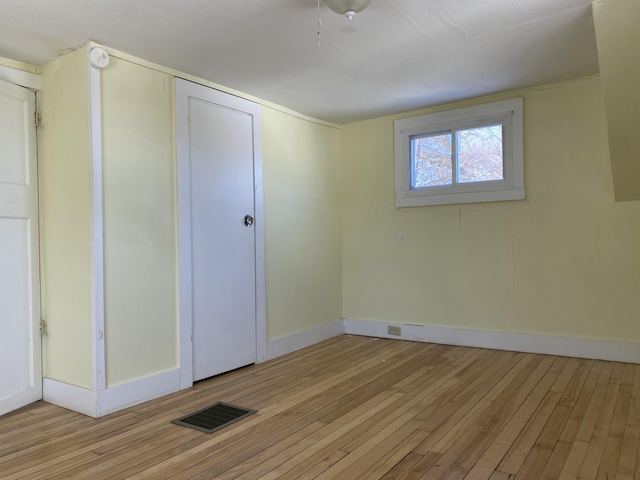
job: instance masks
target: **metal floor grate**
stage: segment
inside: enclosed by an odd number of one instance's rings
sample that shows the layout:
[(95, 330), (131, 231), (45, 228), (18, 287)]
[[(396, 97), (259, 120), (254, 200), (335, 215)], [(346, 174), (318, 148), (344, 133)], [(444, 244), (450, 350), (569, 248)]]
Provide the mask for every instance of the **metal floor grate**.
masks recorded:
[(218, 402), (214, 404), (180, 418), (172, 421), (172, 423), (186, 427), (191, 428), (207, 433), (211, 433), (225, 427), (246, 417), (257, 411), (220, 402)]

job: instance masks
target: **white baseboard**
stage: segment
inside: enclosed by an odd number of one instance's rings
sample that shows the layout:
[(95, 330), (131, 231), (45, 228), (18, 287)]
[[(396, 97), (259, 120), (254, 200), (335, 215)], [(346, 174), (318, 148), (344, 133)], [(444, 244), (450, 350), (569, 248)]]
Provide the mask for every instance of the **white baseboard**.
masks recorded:
[[(344, 333), (349, 334), (444, 344), (505, 350), (605, 360), (640, 364), (640, 343), (605, 340), (532, 334), (501, 332), (441, 327), (412, 325), (364, 320), (344, 319)], [(388, 325), (401, 327), (401, 336), (387, 334), (387, 329)]]
[(45, 402), (60, 406), (95, 418), (99, 418), (98, 397), (98, 392), (93, 391), (85, 388), (69, 384), (48, 378), (43, 378), (43, 399)]
[(56, 405), (96, 418), (172, 393), (180, 390), (180, 369), (176, 369), (111, 387), (99, 392), (47, 378), (43, 379), (43, 401)]
[(99, 393), (99, 410), (100, 416), (106, 415), (168, 394), (176, 392), (180, 390), (180, 370), (176, 369), (122, 384), (110, 387)]
[(267, 361), (324, 341), (344, 333), (343, 320), (338, 320), (312, 329), (302, 331), (289, 336), (278, 338), (267, 343)]

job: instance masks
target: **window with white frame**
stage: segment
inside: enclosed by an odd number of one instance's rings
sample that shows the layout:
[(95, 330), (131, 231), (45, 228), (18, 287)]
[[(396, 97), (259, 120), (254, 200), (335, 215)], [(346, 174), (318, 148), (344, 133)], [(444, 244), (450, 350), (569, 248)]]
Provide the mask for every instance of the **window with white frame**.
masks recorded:
[(430, 114), (395, 121), (395, 207), (403, 207), (525, 199), (523, 153), (523, 102), (521, 98)]

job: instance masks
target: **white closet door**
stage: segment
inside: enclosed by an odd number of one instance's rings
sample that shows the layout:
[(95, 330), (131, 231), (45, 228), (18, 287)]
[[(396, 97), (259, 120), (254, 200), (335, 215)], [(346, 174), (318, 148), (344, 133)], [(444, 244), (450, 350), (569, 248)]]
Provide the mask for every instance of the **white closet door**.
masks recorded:
[(178, 97), (186, 101), (188, 140), (189, 185), (184, 187), (190, 191), (190, 216), (193, 341), (193, 380), (199, 380), (256, 362), (256, 242), (254, 222), (255, 211), (254, 202), (254, 130), (260, 110), (256, 104), (212, 89), (184, 82), (176, 83), (189, 91), (186, 97)]
[(38, 400), (42, 397), (41, 339), (39, 330), (40, 310), (37, 175), (35, 128), (35, 94), (24, 88), (0, 81), (0, 415)]

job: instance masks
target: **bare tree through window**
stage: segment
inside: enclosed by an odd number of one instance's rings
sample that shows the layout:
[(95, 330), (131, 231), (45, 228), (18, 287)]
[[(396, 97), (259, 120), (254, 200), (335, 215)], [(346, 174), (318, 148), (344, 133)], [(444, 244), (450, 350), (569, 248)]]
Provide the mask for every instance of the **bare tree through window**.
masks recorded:
[[(419, 188), (451, 185), (455, 179), (455, 183), (481, 182), (499, 180), (504, 179), (503, 166), (503, 150), (502, 125), (498, 124), (450, 132), (443, 132), (415, 137), (411, 137), (413, 163), (412, 168), (412, 188)], [(454, 159), (453, 139), (454, 139), (458, 158)]]

